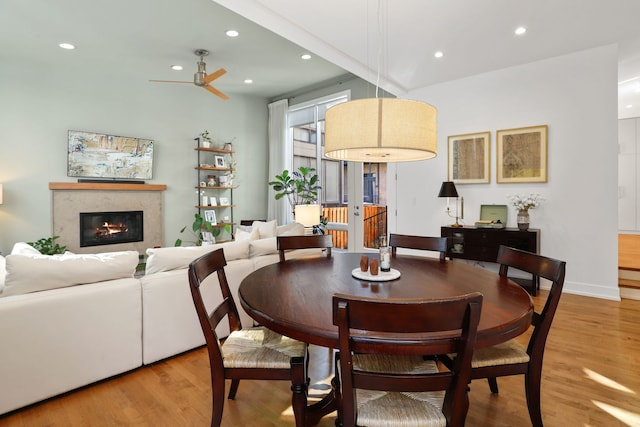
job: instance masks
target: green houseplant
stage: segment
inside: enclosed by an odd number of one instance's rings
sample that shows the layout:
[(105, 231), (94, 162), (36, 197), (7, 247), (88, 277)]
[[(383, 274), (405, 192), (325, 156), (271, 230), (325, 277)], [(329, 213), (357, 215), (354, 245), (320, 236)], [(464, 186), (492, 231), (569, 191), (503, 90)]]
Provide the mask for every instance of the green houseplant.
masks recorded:
[[(301, 166), (290, 174), (286, 168), (281, 174), (275, 176), (275, 180), (268, 183), (276, 191), (275, 198), (277, 200), (287, 197), (293, 213), (296, 205), (317, 203), (318, 191), (322, 187), (318, 184), (319, 178), (315, 168), (309, 168)], [(320, 216), (320, 224), (313, 226), (313, 234), (324, 234), (327, 221), (326, 217)]]
[(27, 242), (28, 244), (36, 249), (45, 255), (63, 254), (67, 250), (66, 246), (58, 245), (60, 244), (53, 242), (60, 237), (58, 236), (54, 236), (46, 238), (42, 238), (34, 242)]
[(315, 172), (316, 168), (309, 168), (300, 166), (299, 169), (291, 173), (286, 169), (280, 174), (275, 176), (275, 180), (268, 183), (276, 192), (275, 199), (279, 200), (286, 196), (293, 211), (296, 205), (305, 204), (310, 204), (315, 203), (317, 199), (318, 191), (321, 187), (318, 183), (318, 176)]
[[(198, 213), (194, 213), (194, 220), (189, 231), (192, 236), (192, 240), (188, 241), (197, 246), (201, 246), (203, 244), (202, 231), (209, 231), (215, 239), (219, 236), (222, 230), (220, 227), (214, 227), (211, 222), (205, 221), (203, 217)], [(175, 241), (174, 246), (182, 246), (183, 240), (179, 238)], [(231, 233), (231, 227), (229, 224), (225, 224), (223, 228), (227, 232)], [(188, 230), (188, 226), (184, 226), (180, 231), (181, 234)]]

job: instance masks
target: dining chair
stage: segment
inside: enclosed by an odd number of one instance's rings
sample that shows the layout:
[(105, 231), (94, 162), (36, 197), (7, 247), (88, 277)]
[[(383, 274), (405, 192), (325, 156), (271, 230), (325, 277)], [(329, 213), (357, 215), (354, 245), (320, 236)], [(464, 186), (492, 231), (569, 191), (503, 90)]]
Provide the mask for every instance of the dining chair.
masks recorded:
[(392, 257), (396, 257), (396, 253), (397, 247), (422, 250), (437, 251), (440, 253), (440, 260), (444, 262), (447, 250), (447, 237), (441, 237), (419, 236), (411, 235), (395, 234), (391, 233), (389, 240), (389, 245), (392, 249)]
[[(486, 348), (476, 350), (473, 355), (471, 379), (478, 379), (487, 378), (492, 393), (499, 393), (496, 377), (521, 374), (525, 374), (525, 390), (529, 414), (533, 427), (539, 427), (543, 426), (540, 401), (542, 365), (546, 341), (562, 292), (565, 274), (566, 262), (501, 245), (498, 254), (497, 261), (500, 265), (499, 275), (506, 277), (510, 267), (533, 274), (551, 281), (551, 287), (546, 301), (542, 311), (533, 313), (532, 322), (533, 330), (526, 349), (514, 340)], [(445, 365), (450, 366), (452, 360), (450, 354), (441, 359)]]
[[(467, 388), (470, 381), (471, 361), (483, 299), (482, 294), (477, 292), (452, 298), (432, 300), (424, 299), (376, 299), (337, 294), (333, 296), (333, 322), (339, 329), (339, 345), (335, 364), (334, 392), (338, 405), (338, 422), (347, 427), (359, 425), (372, 427), (381, 426), (463, 426), (469, 406)], [(438, 355), (444, 348), (455, 349), (456, 356), (450, 370), (440, 372), (436, 361), (427, 356)], [(434, 333), (439, 336), (419, 340), (415, 334)]]
[(277, 248), (279, 252), (279, 258), (280, 262), (284, 262), (286, 258), (284, 253), (288, 250), (298, 249), (319, 248), (324, 249), (328, 258), (331, 258), (331, 250), (333, 247), (333, 239), (332, 235), (326, 234), (321, 234), (317, 235), (307, 235), (285, 236), (277, 236)]
[[(209, 358), (212, 392), (212, 413), (211, 426), (220, 426), (224, 407), (225, 379), (231, 379), (228, 399), (234, 399), (241, 379), (268, 380), (291, 380), (292, 398), (292, 406), (297, 427), (305, 425), (305, 410), (307, 403), (307, 374), (308, 352), (307, 344), (278, 334), (264, 327), (242, 328), (238, 310), (229, 287), (224, 268), (226, 264), (223, 249), (218, 249), (202, 256), (190, 263), (188, 271), (189, 282), (194, 305), (205, 337)], [(214, 273), (216, 273), (223, 299), (221, 303), (212, 309), (210, 304), (206, 304), (202, 294), (210, 295), (211, 287), (215, 285)], [(222, 341), (216, 331), (216, 327), (227, 316), (231, 333)]]

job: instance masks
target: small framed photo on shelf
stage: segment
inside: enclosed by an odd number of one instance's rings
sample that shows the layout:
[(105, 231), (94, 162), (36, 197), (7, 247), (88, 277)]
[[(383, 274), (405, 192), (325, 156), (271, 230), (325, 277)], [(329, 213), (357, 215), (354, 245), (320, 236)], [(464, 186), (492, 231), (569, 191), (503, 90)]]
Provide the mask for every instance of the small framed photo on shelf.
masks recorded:
[(206, 210), (204, 213), (204, 218), (205, 220), (213, 225), (217, 225), (216, 214), (214, 210)]
[(215, 167), (218, 168), (226, 168), (226, 164), (225, 160), (223, 156), (216, 155), (215, 157), (214, 155)]
[(228, 198), (226, 197), (220, 197), (219, 202), (220, 200), (220, 206), (228, 206), (230, 203)]
[(207, 231), (202, 231), (201, 233), (202, 237), (203, 245), (211, 245), (216, 243), (215, 238), (211, 232)]
[(216, 197), (212, 196), (210, 197), (209, 198), (209, 205), (212, 206), (217, 206), (217, 201)]

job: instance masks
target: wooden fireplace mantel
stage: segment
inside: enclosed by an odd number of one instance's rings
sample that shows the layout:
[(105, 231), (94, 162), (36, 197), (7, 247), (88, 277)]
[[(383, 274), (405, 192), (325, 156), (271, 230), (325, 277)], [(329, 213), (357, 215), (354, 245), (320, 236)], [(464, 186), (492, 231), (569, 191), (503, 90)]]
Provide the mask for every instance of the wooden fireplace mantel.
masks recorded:
[(94, 183), (86, 182), (82, 183), (64, 182), (49, 182), (49, 190), (83, 190), (106, 191), (164, 191), (167, 189), (167, 185), (161, 184), (144, 184), (122, 183)]

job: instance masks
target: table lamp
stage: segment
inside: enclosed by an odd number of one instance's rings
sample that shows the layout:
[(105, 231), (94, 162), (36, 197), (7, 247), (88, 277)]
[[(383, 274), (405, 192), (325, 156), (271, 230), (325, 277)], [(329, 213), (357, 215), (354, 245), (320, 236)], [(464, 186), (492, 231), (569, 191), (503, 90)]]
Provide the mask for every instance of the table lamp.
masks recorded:
[(320, 224), (321, 206), (317, 204), (306, 204), (304, 205), (296, 205), (294, 209), (295, 221), (301, 224), (305, 227), (305, 234), (313, 234), (313, 226)]
[(446, 211), (449, 216), (451, 216), (449, 204), (449, 198), (456, 197), (456, 214), (455, 216), (456, 220), (452, 227), (463, 227), (459, 224), (458, 219), (460, 217), (462, 220), (463, 216), (463, 198), (460, 198), (460, 215), (458, 218), (458, 199), (459, 196), (456, 188), (454, 182), (448, 181), (442, 183), (440, 191), (438, 197), (447, 197), (447, 209)]

